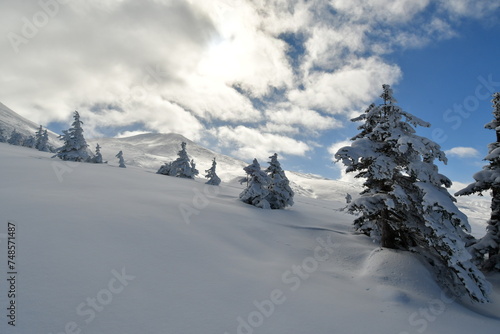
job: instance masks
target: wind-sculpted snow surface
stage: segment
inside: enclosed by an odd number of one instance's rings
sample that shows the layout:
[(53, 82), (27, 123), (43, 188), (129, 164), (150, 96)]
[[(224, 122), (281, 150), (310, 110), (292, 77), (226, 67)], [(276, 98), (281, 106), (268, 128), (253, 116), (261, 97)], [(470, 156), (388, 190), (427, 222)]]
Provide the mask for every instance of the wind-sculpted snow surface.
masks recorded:
[[(204, 184), (204, 179), (167, 178), (133, 166), (120, 170), (110, 165), (67, 162), (52, 158), (50, 153), (0, 143), (0, 279), (5, 283), (7, 268), (7, 222), (16, 222), (18, 273), (16, 327), (8, 326), (6, 316), (0, 317), (0, 333), (74, 333), (97, 334), (150, 333), (224, 333), (322, 334), (341, 333), (408, 334), (477, 333), (496, 334), (500, 325), (500, 276), (487, 276), (493, 286), (492, 303), (482, 306), (461, 304), (439, 288), (423, 261), (411, 253), (377, 248), (367, 236), (352, 233), (352, 217), (335, 209), (345, 205), (340, 201), (328, 201), (295, 195), (293, 207), (282, 210), (262, 210), (241, 202), (238, 197), (244, 186), (237, 183), (223, 183), (218, 187)], [(0, 309), (7, 310), (7, 298), (0, 298)], [(5, 284), (1, 283), (0, 289), (5, 297)]]

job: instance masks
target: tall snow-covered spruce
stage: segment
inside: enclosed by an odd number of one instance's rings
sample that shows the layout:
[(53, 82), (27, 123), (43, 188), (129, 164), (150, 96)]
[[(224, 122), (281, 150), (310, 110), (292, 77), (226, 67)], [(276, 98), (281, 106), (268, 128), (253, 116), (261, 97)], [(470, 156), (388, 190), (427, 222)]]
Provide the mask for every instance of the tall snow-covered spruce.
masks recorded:
[(219, 186), (218, 185), (221, 183), (221, 180), (216, 173), (216, 167), (217, 163), (216, 162), (216, 158), (214, 157), (211, 168), (210, 168), (205, 171), (206, 173), (205, 177), (209, 179), (206, 183), (206, 184)]
[(490, 287), (484, 276), (472, 262), (464, 242), (466, 234), (470, 229), (466, 216), (460, 212), (454, 203), (455, 199), (449, 194), (446, 188), (451, 186), (451, 181), (443, 175), (438, 173), (438, 167), (433, 163), (435, 159), (446, 163), (446, 158), (439, 145), (428, 139), (417, 135), (414, 127), (419, 126), (427, 127), (431, 125), (397, 106), (390, 85), (383, 85), (382, 104), (377, 106), (373, 103), (362, 115), (352, 120), (365, 122), (357, 128), (362, 131), (353, 138), (351, 146), (341, 148), (335, 155), (337, 160), (341, 160), (346, 167), (346, 172), (357, 172), (356, 177), (365, 179), (364, 188), (359, 197), (347, 204), (347, 212), (361, 214), (354, 222), (355, 229), (372, 237), (384, 247), (411, 251), (419, 254), (430, 263), (441, 285), (457, 295), (468, 295), (472, 301), (489, 302), (488, 295)]
[(51, 148), (48, 142), (49, 139), (47, 130), (43, 130), (43, 128), (41, 124), (39, 128), (36, 132), (35, 135), (35, 140), (36, 140), (35, 144), (35, 148), (39, 150), (40, 151), (50, 152)]
[(266, 170), (270, 180), (269, 187), (268, 186), (269, 192), (268, 201), (270, 205), (271, 209), (283, 209), (288, 206), (292, 206), (294, 203), (293, 201), (294, 193), (289, 184), (289, 181), (285, 174), (279, 162), (277, 153), (276, 153), (270, 157), (271, 161), (269, 162), (269, 166)]
[(258, 163), (257, 159), (254, 159), (252, 164), (248, 166), (243, 168), (247, 174), (248, 178), (248, 182), (247, 186), (239, 196), (240, 200), (245, 203), (253, 205), (260, 208), (266, 209), (270, 209), (270, 205), (267, 199), (270, 193), (268, 187), (270, 182), (269, 178), (265, 172), (261, 170), (260, 164)]
[(79, 113), (75, 110), (74, 117), (74, 121), (71, 128), (63, 131), (63, 135), (59, 135), (59, 139), (63, 141), (64, 145), (57, 149), (57, 153), (56, 156), (63, 160), (68, 161), (76, 161), (81, 162), (88, 161), (89, 157), (87, 150), (88, 146), (85, 139), (83, 135), (83, 130), (81, 126), (83, 123), (80, 119)]
[(496, 141), (488, 144), (488, 155), (483, 159), (489, 161), (488, 165), (484, 166), (482, 170), (473, 175), (475, 181), (455, 194), (457, 196), (470, 195), (476, 193), (480, 194), (485, 191), (491, 191), (492, 198), (491, 205), (491, 214), (488, 223), (486, 235), (472, 244), (469, 249), (477, 263), (486, 271), (500, 271), (500, 93), (493, 94), (492, 102), (494, 119), (485, 125), (485, 128), (496, 131)]
[(167, 175), (172, 176), (183, 178), (189, 178), (194, 179), (197, 174), (199, 173), (194, 162), (194, 160), (190, 160), (186, 150), (186, 143), (182, 141), (181, 145), (181, 149), (178, 153), (178, 158), (172, 162), (168, 162), (161, 166), (157, 172), (157, 174)]

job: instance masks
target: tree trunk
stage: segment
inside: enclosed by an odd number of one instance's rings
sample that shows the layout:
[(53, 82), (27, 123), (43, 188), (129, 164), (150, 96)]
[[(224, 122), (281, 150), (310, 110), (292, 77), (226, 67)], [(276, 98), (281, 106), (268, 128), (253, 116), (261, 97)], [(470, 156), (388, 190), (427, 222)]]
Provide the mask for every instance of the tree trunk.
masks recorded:
[(381, 231), (382, 234), (381, 239), (381, 246), (385, 248), (396, 249), (396, 234), (395, 232), (391, 227), (389, 223), (389, 215), (387, 210), (383, 210), (381, 214), (381, 224), (382, 222)]

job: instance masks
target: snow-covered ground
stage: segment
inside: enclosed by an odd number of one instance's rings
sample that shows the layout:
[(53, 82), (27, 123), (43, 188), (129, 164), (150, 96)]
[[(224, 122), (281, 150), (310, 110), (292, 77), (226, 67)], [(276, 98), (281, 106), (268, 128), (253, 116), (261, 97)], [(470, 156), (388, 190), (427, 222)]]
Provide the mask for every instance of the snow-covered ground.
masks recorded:
[[(101, 150), (104, 160), (108, 160), (110, 164), (115, 164), (118, 160), (114, 157), (121, 149), (124, 153), (125, 161), (127, 165), (145, 168), (157, 171), (163, 163), (175, 160), (182, 141), (187, 142), (187, 151), (190, 157), (194, 159), (202, 177), (211, 165), (213, 157), (217, 157), (217, 173), (225, 183), (245, 176), (243, 169), (248, 163), (210, 150), (178, 134), (145, 133), (144, 134), (121, 138), (104, 138), (88, 140), (90, 150), (94, 148), (98, 142), (101, 146)], [(354, 197), (362, 190), (360, 182), (351, 183), (324, 178), (316, 175), (287, 171), (287, 175), (291, 182), (291, 186), (296, 194), (307, 197), (340, 202), (344, 202), (347, 192)], [(485, 196), (466, 196), (458, 198), (458, 205), (462, 211), (468, 215), (474, 236), (479, 237), (484, 235), (487, 221), (489, 217), (489, 207), (491, 198), (486, 193)], [(458, 184), (449, 193), (453, 193), (466, 185)], [(260, 161), (263, 168), (267, 168), (267, 161)], [(283, 165), (286, 169), (286, 160)]]
[[(493, 304), (478, 306), (468, 306), (449, 299), (434, 282), (426, 267), (411, 254), (377, 248), (366, 236), (353, 234), (351, 228), (353, 217), (337, 211), (344, 203), (297, 196), (293, 207), (286, 210), (261, 210), (238, 201), (241, 186), (237, 183), (223, 183), (220, 187), (206, 186), (203, 179), (187, 180), (158, 175), (152, 170), (130, 167), (122, 169), (112, 164), (104, 165), (69, 163), (50, 158), (51, 154), (0, 143), (0, 310), (0, 333), (44, 334), (75, 333), (123, 334), (128, 333), (229, 333), (315, 334), (380, 333), (474, 333), (497, 334), (500, 327), (500, 276), (489, 276), (494, 287)], [(16, 297), (7, 298), (7, 222), (16, 223)], [(8, 326), (7, 309), (10, 300), (16, 301), (16, 327)]]

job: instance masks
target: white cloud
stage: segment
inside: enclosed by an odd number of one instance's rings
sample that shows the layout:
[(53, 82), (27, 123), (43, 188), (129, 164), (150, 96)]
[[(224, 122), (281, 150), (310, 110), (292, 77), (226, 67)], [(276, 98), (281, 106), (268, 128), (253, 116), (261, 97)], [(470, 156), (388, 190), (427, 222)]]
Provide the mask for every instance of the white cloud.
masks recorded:
[(328, 153), (331, 154), (332, 160), (333, 161), (335, 161), (335, 155), (338, 151), (340, 149), (343, 147), (350, 146), (352, 143), (352, 141), (345, 139), (346, 140), (339, 141), (332, 144), (328, 147)]
[(231, 153), (237, 157), (246, 160), (250, 160), (254, 158), (262, 159), (266, 159), (274, 153), (278, 153), (286, 155), (303, 156), (311, 149), (306, 143), (284, 136), (267, 133), (263, 133), (257, 129), (250, 128), (243, 126), (231, 127), (223, 126), (215, 130), (213, 134), (220, 139), (221, 146), (233, 149)]
[(297, 135), (300, 133), (300, 129), (298, 127), (290, 125), (284, 124), (280, 124), (269, 122), (263, 126), (259, 128), (261, 131), (269, 133), (281, 134), (285, 134), (289, 136)]
[[(24, 116), (44, 125), (53, 121), (70, 121), (72, 112), (78, 109), (86, 123), (86, 135), (99, 135), (99, 127), (139, 124), (141, 128), (162, 132), (177, 132), (195, 140), (202, 139), (215, 128), (221, 144), (231, 148), (241, 157), (259, 156), (267, 145), (286, 154), (302, 156), (313, 147), (305, 143), (322, 132), (344, 126), (341, 121), (363, 108), (377, 97), (382, 83), (395, 84), (402, 78), (401, 68), (382, 58), (396, 48), (422, 47), (437, 40), (454, 36), (454, 28), (461, 17), (480, 18), (500, 7), (495, 1), (479, 0), (438, 1), (432, 8), (429, 1), (395, 0), (212, 0), (208, 1), (186, 0), (72, 0), (64, 5), (55, 0), (50, 13), (36, 0), (0, 1), (0, 35), (8, 37), (0, 39), (2, 74), (0, 78), (1, 101)], [(290, 45), (282, 38), (284, 34), (296, 42)], [(34, 17), (39, 19), (47, 16), (47, 22), (33, 22)], [(21, 37), (17, 43), (11, 36)]]
[(295, 106), (283, 106), (283, 109), (269, 110), (266, 111), (266, 119), (277, 127), (282, 126), (290, 127), (295, 130), (295, 126), (302, 127), (304, 131), (313, 132), (337, 128), (342, 126), (342, 123), (334, 118), (329, 116), (324, 116), (317, 112), (317, 111), (294, 107)]
[(400, 79), (402, 73), (398, 66), (387, 64), (377, 57), (372, 57), (365, 59), (358, 59), (343, 67), (333, 72), (315, 72), (308, 76), (304, 89), (298, 89), (294, 90), (289, 93), (289, 98), (291, 102), (303, 108), (310, 109), (320, 109), (333, 114), (345, 114), (355, 109), (358, 109), (368, 104), (378, 95), (382, 84), (392, 84)]
[(479, 151), (474, 148), (470, 147), (455, 147), (453, 148), (445, 151), (445, 154), (449, 156), (455, 156), (461, 158), (471, 158), (478, 157), (480, 153), (479, 152)]
[(260, 28), (263, 20), (261, 15), (251, 2), (243, 1), (238, 1), (234, 4), (223, 1), (204, 1), (199, 4), (204, 7), (214, 23), (218, 33), (216, 38), (210, 43), (198, 68), (199, 72), (212, 78), (217, 78), (230, 85), (237, 84), (255, 96), (259, 97), (268, 93), (271, 87), (289, 87), (292, 83), (293, 75), (292, 70), (286, 59), (285, 53), (286, 49), (286, 43)]
[(118, 138), (125, 138), (134, 136), (144, 134), (149, 133), (151, 132), (145, 131), (141, 131), (137, 130), (139, 131), (126, 131), (118, 133), (116, 136), (113, 137)]
[(332, 7), (348, 16), (354, 21), (368, 21), (372, 20), (377, 21), (397, 23), (403, 23), (409, 21), (418, 13), (425, 9), (431, 0), (423, 0), (419, 1), (409, 0), (331, 0)]
[(441, 7), (447, 12), (451, 15), (455, 16), (464, 17), (469, 17), (480, 18), (492, 13), (500, 7), (500, 3), (498, 1), (484, 0), (456, 0), (452, 1), (444, 0), (439, 1)]
[(339, 141), (332, 144), (328, 147), (328, 152), (331, 156), (331, 158), (334, 163), (332, 168), (339, 172), (340, 176), (338, 180), (349, 183), (361, 185), (364, 181), (363, 179), (355, 178), (356, 173), (346, 173), (346, 169), (342, 162), (336, 160), (335, 155), (339, 149), (346, 146), (350, 146), (353, 142), (345, 138), (345, 140)]

